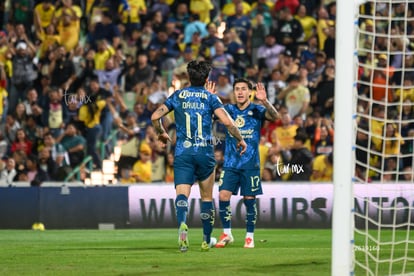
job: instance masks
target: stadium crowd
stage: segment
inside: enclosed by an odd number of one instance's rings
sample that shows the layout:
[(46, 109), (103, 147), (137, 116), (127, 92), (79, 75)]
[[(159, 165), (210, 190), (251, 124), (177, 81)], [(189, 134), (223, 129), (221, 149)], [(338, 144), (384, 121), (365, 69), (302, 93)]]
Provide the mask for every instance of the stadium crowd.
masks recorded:
[[(118, 176), (121, 183), (173, 181), (174, 143), (164, 148), (160, 147), (150, 120), (151, 113), (175, 90), (189, 85), (186, 66), (193, 59), (209, 60), (213, 68), (209, 79), (217, 83), (217, 92), (223, 103), (232, 103), (232, 82), (239, 77), (246, 77), (254, 83), (263, 82), (270, 100), (279, 112), (281, 118), (271, 123), (267, 122), (263, 128), (260, 148), (262, 181), (331, 181), (333, 166), (334, 119), (335, 33), (336, 1), (310, 0), (209, 1), (205, 0), (120, 0), (116, 1), (96, 0), (78, 1), (74, 0), (12, 1), (1, 1), (0, 25), (0, 131), (1, 183), (9, 184), (13, 181), (29, 181), (34, 186), (46, 181), (60, 181), (88, 155), (92, 157), (95, 169), (101, 169), (103, 159), (113, 152), (114, 144), (108, 143), (103, 157), (98, 145), (115, 134), (122, 153), (118, 162)], [(385, 92), (378, 88), (373, 96), (366, 87), (360, 87), (359, 92), (380, 102), (372, 108), (381, 116), (381, 101), (414, 101), (414, 90)], [(218, 180), (223, 159), (225, 128), (217, 122), (214, 124)], [(362, 52), (363, 62), (376, 62), (385, 66), (398, 66), (397, 58), (380, 55), (371, 57)], [(360, 76), (368, 79), (375, 73), (375, 80), (383, 83), (384, 75), (361, 68)], [(174, 138), (174, 118), (172, 113), (163, 123)], [(414, 136), (413, 123), (406, 125), (401, 135)], [(406, 119), (414, 119), (412, 104), (403, 112)], [(367, 37), (360, 37), (364, 43), (374, 43), (375, 47), (385, 46)], [(412, 55), (406, 55), (405, 66), (413, 66)], [(408, 157), (400, 170), (407, 170), (412, 165)], [(398, 13), (400, 6), (396, 6), (382, 12)], [(392, 125), (387, 125), (390, 135), (398, 135)], [(291, 170), (293, 165), (304, 169), (299, 174)], [(393, 152), (414, 150), (406, 145), (407, 149), (393, 148)], [(365, 28), (372, 28), (372, 22), (361, 22)], [(361, 132), (359, 143), (366, 143)], [(361, 153), (359, 157), (363, 161), (367, 154)], [(411, 82), (414, 78), (405, 77), (404, 81)], [(374, 145), (381, 149), (382, 140)], [(361, 108), (369, 109), (362, 101)], [(377, 124), (380, 132), (383, 125)], [(372, 179), (381, 177), (373, 174)]]

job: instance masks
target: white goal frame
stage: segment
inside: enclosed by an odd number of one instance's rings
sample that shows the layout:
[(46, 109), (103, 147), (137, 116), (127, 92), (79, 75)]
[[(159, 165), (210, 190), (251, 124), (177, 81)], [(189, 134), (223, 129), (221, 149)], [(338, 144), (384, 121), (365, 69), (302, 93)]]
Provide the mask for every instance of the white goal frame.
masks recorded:
[(358, 1), (337, 0), (336, 35), (336, 52), (335, 59), (336, 63), (334, 112), (335, 116), (334, 169), (333, 181), (334, 185), (333, 210), (332, 223), (332, 258), (331, 275), (340, 276), (345, 276), (353, 275), (354, 264), (353, 263), (353, 227), (354, 223), (353, 208), (354, 204), (353, 193), (353, 176), (354, 152), (353, 147), (354, 131), (354, 109), (353, 98), (355, 86), (355, 77), (356, 71), (354, 67), (355, 51), (356, 40), (355, 36), (356, 12), (359, 7)]

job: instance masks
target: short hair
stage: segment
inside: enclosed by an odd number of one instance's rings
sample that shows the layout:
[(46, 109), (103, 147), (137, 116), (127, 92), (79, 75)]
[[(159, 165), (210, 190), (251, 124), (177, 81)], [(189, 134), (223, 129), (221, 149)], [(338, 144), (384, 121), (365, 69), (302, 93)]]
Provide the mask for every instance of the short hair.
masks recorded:
[(95, 75), (91, 76), (91, 77), (89, 81), (91, 84), (91, 82), (95, 82), (99, 83), (99, 78)]
[(201, 61), (193, 60), (189, 62), (187, 66), (187, 70), (191, 84), (191, 85), (196, 86), (204, 86), (207, 79), (209, 75), (211, 69), (211, 65), (210, 62), (206, 61)]
[(290, 74), (286, 80), (286, 83), (289, 83), (293, 81), (300, 81), (300, 79), (299, 75), (295, 74)]
[(109, 20), (113, 20), (113, 15), (111, 14), (112, 13), (106, 10), (105, 9), (102, 13), (102, 16), (111, 19)]
[(247, 84), (249, 89), (251, 90), (253, 89), (253, 85), (250, 80), (249, 80), (246, 78), (239, 78), (235, 80), (233, 84), (233, 89), (234, 89), (237, 83), (245, 83)]
[(27, 160), (29, 160), (33, 162), (34, 163), (38, 163), (38, 157), (34, 154), (30, 154), (27, 158)]
[(52, 133), (48, 131), (49, 132), (47, 132), (43, 134), (43, 138), (45, 138), (47, 136), (52, 136), (50, 137), (54, 138)]
[(326, 53), (322, 51), (318, 51), (316, 54), (316, 57), (319, 57), (326, 58)]
[(69, 126), (73, 126), (77, 131), (78, 128), (75, 122), (70, 122), (66, 124), (65, 128), (66, 130)]
[(301, 131), (300, 131), (294, 136), (294, 140), (297, 141), (302, 141), (300, 142), (305, 143), (308, 138), (307, 134)]

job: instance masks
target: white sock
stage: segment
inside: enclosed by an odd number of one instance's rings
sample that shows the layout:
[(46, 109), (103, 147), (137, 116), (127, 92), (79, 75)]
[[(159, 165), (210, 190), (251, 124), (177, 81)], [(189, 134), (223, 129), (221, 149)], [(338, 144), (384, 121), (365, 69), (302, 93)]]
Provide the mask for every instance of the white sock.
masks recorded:
[(227, 229), (223, 229), (223, 231), (226, 235), (230, 235), (231, 236), (232, 235), (231, 228), (225, 228)]
[(251, 238), (253, 241), (254, 237), (254, 233), (250, 232), (247, 232), (246, 234), (246, 238)]

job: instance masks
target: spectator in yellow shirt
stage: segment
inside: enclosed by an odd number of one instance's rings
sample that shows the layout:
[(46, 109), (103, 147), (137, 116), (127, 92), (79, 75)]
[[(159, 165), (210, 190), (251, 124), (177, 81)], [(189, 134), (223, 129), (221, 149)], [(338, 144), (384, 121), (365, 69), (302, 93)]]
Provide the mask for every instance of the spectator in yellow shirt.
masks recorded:
[(102, 127), (100, 123), (101, 111), (106, 105), (106, 100), (102, 99), (98, 99), (96, 96), (92, 96), (80, 107), (79, 114), (79, 120), (85, 124), (86, 130), (86, 134), (87, 154), (92, 156), (94, 164), (99, 170), (102, 166), (101, 161), (97, 153), (96, 149), (97, 141), (99, 142), (102, 131)]
[(126, 33), (129, 37), (132, 34), (133, 30), (140, 30), (141, 28), (141, 21), (140, 17), (146, 15), (147, 13), (147, 8), (146, 4), (144, 0), (127, 0), (127, 2), (128, 6), (126, 7), (122, 3), (119, 7), (118, 11), (120, 15), (121, 21), (125, 26), (126, 28)]
[(297, 115), (301, 116), (306, 115), (307, 110), (310, 102), (310, 92), (308, 88), (300, 83), (300, 79), (298, 75), (291, 75), (286, 81), (288, 85), (286, 88), (281, 91), (277, 97), (277, 99), (284, 102), (288, 109), (289, 115), (290, 113), (291, 118), (295, 118)]
[(302, 4), (298, 7), (298, 11), (294, 18), (298, 20), (302, 26), (302, 27), (304, 31), (304, 37), (303, 42), (307, 42), (309, 38), (313, 36), (316, 32), (316, 28), (318, 24), (317, 20), (314, 17), (307, 15), (307, 10), (306, 5)]
[(314, 158), (312, 168), (313, 170), (311, 178), (311, 181), (316, 182), (329, 182), (333, 180), (333, 153), (328, 154), (330, 155), (325, 155), (323, 154), (319, 155)]
[(384, 106), (376, 104), (372, 104), (372, 117), (370, 120), (370, 128), (369, 130), (372, 136), (371, 137), (371, 141), (373, 149), (377, 151), (381, 151), (382, 147), (382, 141), (380, 137), (382, 136), (384, 124), (385, 116), (385, 110)]
[(95, 66), (95, 70), (105, 70), (105, 66), (106, 62), (109, 58), (115, 54), (115, 49), (105, 40), (101, 40), (97, 42), (98, 50), (95, 54), (94, 57)]
[(60, 36), (60, 42), (66, 49), (69, 52), (74, 49), (78, 44), (80, 36), (80, 19), (82, 15), (82, 11), (80, 7), (76, 5), (72, 5), (72, 0), (67, 0), (63, 2), (63, 7), (59, 9), (55, 12), (53, 21), (57, 23), (57, 29)]
[(405, 88), (400, 88), (395, 91), (395, 96), (397, 100), (397, 101), (402, 102), (406, 101), (408, 99), (412, 101), (414, 101), (414, 93), (413, 80), (408, 78), (405, 78), (402, 86)]
[(210, 0), (191, 0), (190, 3), (190, 9), (191, 13), (200, 15), (199, 16), (199, 20), (205, 24), (209, 24), (211, 21), (210, 15), (210, 11), (214, 9), (214, 6)]
[(151, 159), (152, 151), (151, 147), (145, 142), (143, 142), (140, 147), (139, 152), (139, 159), (134, 165), (132, 169), (132, 176), (135, 178), (136, 182), (142, 182), (149, 183), (151, 182), (152, 172), (152, 163)]
[[(5, 65), (0, 63), (0, 124), (4, 122), (6, 113), (7, 113), (7, 107), (5, 103), (7, 102), (8, 93), (6, 89), (7, 84), (6, 79), (6, 75), (4, 67), (4, 66)], [(6, 111), (5, 109), (6, 106)]]
[(222, 11), (222, 15), (226, 17), (235, 15), (236, 13), (236, 6), (238, 3), (242, 3), (243, 11), (243, 15), (247, 15), (250, 13), (251, 9), (251, 8), (250, 4), (244, 1), (240, 0), (230, 0), (232, 1), (228, 3), (223, 6)]
[(298, 125), (294, 124), (292, 124), (292, 120), (289, 114), (290, 113), (285, 113), (281, 115), (282, 126), (275, 128), (271, 134), (272, 144), (280, 146), (281, 150), (290, 150), (292, 147), (294, 143), (294, 139)]
[(399, 155), (401, 151), (401, 146), (404, 145), (404, 141), (401, 136), (398, 132), (397, 125), (393, 123), (386, 123), (383, 127), (382, 133), (385, 133), (385, 139), (383, 139), (381, 145), (381, 149), (386, 158), (387, 157), (393, 156), (392, 157)]
[(5, 31), (0, 31), (0, 63), (5, 64), (5, 63), (7, 59), (7, 54), (9, 53), (10, 49), (8, 42), (8, 36)]
[(52, 0), (44, 0), (35, 6), (33, 15), (34, 17), (34, 24), (36, 31), (36, 32), (40, 32), (45, 31), (46, 27), (52, 24), (53, 17), (55, 12), (55, 7), (52, 3)]
[(328, 12), (324, 6), (321, 6), (317, 12), (317, 16), (318, 18), (317, 22), (316, 31), (318, 37), (319, 47), (320, 50), (324, 50), (324, 45), (325, 41), (327, 38), (327, 33), (329, 29), (329, 24), (333, 24), (333, 21), (329, 19), (329, 15)]
[(42, 27), (37, 33), (37, 36), (41, 42), (39, 49), (39, 57), (41, 58), (45, 58), (47, 53), (48, 53), (52, 50), (53, 50), (59, 45), (60, 45), (61, 36), (60, 35), (56, 33), (56, 30), (55, 25), (51, 24), (47, 26), (45, 32)]
[(166, 167), (165, 182), (169, 183), (173, 183), (174, 181), (174, 154), (173, 152), (169, 152), (167, 155), (166, 160)]

